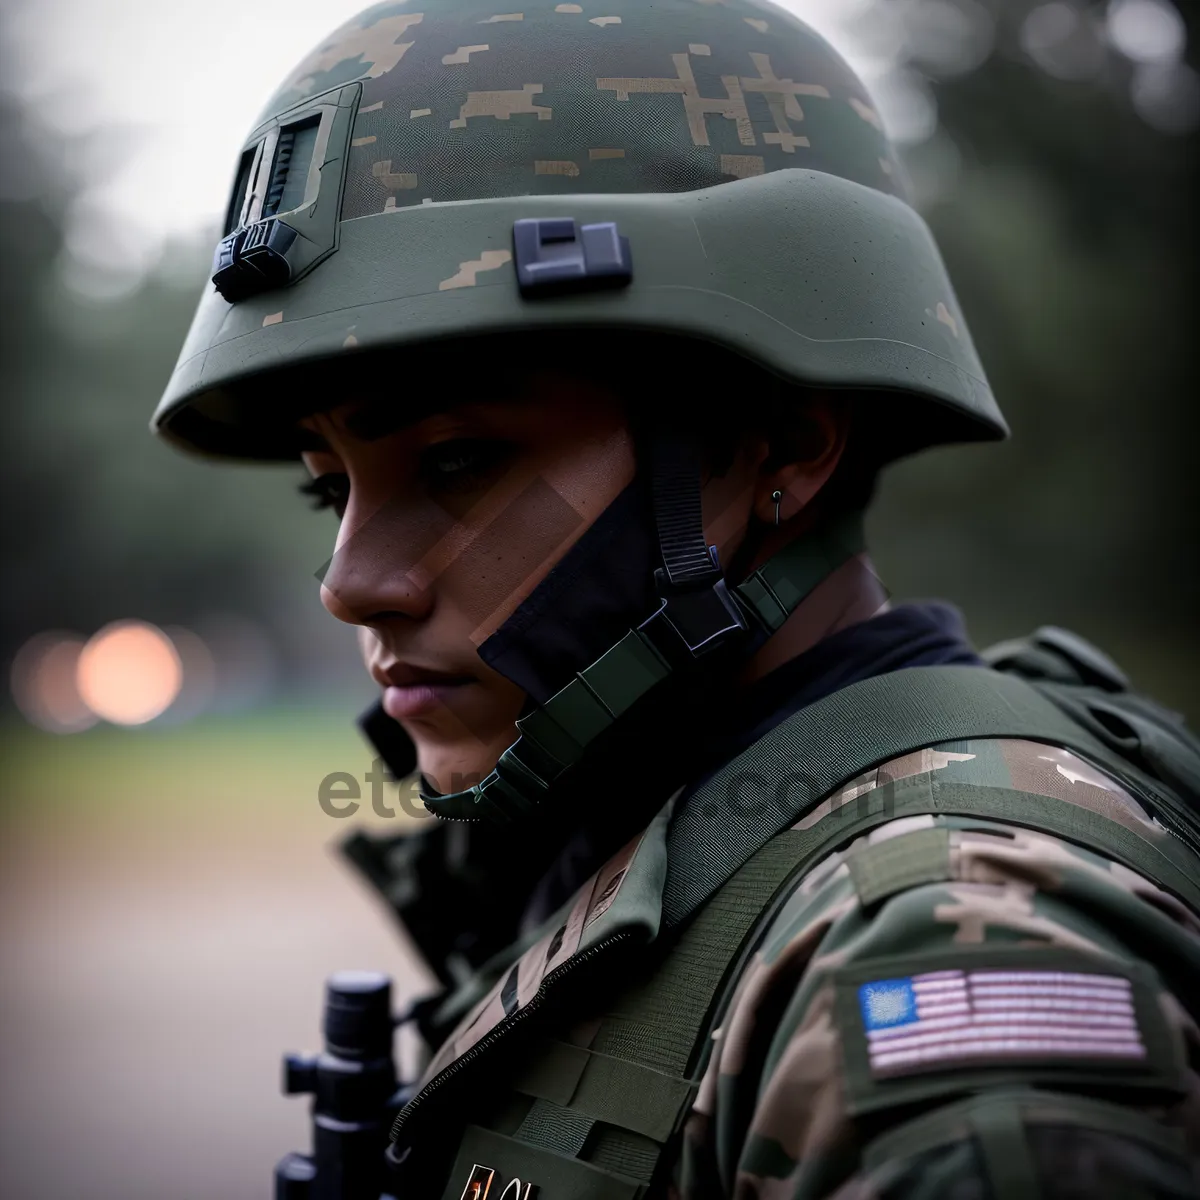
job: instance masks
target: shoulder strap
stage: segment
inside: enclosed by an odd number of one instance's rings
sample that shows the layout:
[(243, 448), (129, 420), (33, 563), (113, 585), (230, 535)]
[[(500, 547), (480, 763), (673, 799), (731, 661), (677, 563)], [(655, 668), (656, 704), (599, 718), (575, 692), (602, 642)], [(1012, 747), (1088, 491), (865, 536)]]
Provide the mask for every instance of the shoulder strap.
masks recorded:
[(603, 1178), (607, 1188), (615, 1180), (633, 1189), (627, 1194), (640, 1196), (655, 1180), (659, 1165), (671, 1159), (664, 1154), (694, 1101), (713, 1014), (724, 983), (738, 975), (741, 951), (797, 862), (797, 846), (787, 838), (773, 838), (749, 857), (684, 926), (667, 935), (663, 947), (639, 978), (628, 982), (585, 1044), (552, 1038), (530, 1047), (512, 1081), (513, 1090), (533, 1101), (512, 1137), (509, 1157), (518, 1162), (525, 1146), (577, 1164), (572, 1194), (597, 1200), (608, 1195), (595, 1180)]
[(683, 922), (762, 845), (841, 784), (882, 762), (931, 745), (974, 738), (1021, 738), (1064, 747), (1092, 762), (1128, 787), (1180, 841), (1181, 857), (1194, 873), (1200, 848), (1200, 821), (1187, 806), (1074, 721), (1058, 705), (1024, 680), (978, 666), (913, 667), (856, 683), (797, 712), (717, 772), (679, 807), (668, 835), (668, 868), (664, 894), (664, 923), (669, 927)]
[(1193, 808), (1200, 806), (1200, 740), (1186, 725), (1182, 715), (1133, 690), (1129, 679), (1105, 653), (1078, 635), (1059, 627), (1043, 626), (1025, 638), (1003, 642), (980, 652), (985, 662), (996, 670), (1028, 680), (1091, 734), (1138, 769), (1160, 781)]

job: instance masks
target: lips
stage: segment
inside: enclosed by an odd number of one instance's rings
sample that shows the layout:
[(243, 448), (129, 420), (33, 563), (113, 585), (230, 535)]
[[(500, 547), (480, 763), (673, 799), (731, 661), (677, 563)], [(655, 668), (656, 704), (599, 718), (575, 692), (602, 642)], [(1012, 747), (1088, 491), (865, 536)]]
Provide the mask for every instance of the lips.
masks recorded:
[(399, 720), (421, 716), (446, 703), (464, 687), (478, 681), (474, 677), (433, 671), (396, 662), (387, 668), (372, 667), (372, 673), (384, 689), (382, 701), (384, 710), (391, 718)]

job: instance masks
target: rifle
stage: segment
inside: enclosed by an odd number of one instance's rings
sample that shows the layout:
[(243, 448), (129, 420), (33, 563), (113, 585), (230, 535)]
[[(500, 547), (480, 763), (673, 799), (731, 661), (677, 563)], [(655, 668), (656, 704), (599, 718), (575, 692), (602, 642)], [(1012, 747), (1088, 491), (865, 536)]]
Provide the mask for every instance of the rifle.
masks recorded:
[(324, 1048), (319, 1055), (286, 1054), (283, 1060), (283, 1094), (312, 1094), (312, 1153), (287, 1153), (275, 1168), (275, 1200), (395, 1200), (383, 1193), (387, 1132), (405, 1097), (406, 1089), (398, 1087), (393, 1048), (394, 1019), (391, 1010), (391, 979), (384, 974), (362, 971), (343, 971), (327, 979), (322, 1027)]

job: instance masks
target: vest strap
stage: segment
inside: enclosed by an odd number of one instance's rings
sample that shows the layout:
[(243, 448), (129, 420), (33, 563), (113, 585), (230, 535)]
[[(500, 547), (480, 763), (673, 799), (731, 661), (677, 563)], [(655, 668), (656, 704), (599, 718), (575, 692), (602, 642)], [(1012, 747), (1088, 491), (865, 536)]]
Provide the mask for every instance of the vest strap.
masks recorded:
[[(561, 1154), (575, 1154), (595, 1167), (650, 1185), (663, 1152), (689, 1111), (710, 1045), (708, 1026), (723, 979), (770, 900), (796, 865), (796, 845), (777, 837), (754, 854), (684, 928), (667, 935), (666, 952), (655, 957), (620, 996), (586, 1048), (553, 1039), (531, 1048), (513, 1090), (537, 1098), (515, 1136), (522, 1142)], [(582, 1145), (575, 1147), (581, 1116), (590, 1122)]]
[(534, 1050), (529, 1064), (512, 1084), (517, 1092), (552, 1102), (593, 1119), (627, 1129), (663, 1143), (673, 1132), (680, 1114), (690, 1105), (697, 1086), (685, 1077), (649, 1067), (638, 1062), (600, 1053), (562, 1041), (547, 1040)]
[[(668, 866), (662, 911), (668, 928), (684, 922), (753, 853), (842, 784), (875, 765), (928, 746), (969, 739), (1020, 738), (1067, 748), (1105, 770), (1176, 823), (1197, 820), (1125, 759), (1111, 751), (1030, 684), (1018, 678), (975, 666), (912, 667), (855, 683), (795, 713), (717, 772), (678, 807), (667, 836)], [(1150, 877), (1195, 906), (1198, 890), (1189, 878), (1195, 863), (1181, 840), (1166, 840)], [(1126, 829), (1125, 843), (1150, 844)], [(997, 809), (989, 815), (1006, 820)]]

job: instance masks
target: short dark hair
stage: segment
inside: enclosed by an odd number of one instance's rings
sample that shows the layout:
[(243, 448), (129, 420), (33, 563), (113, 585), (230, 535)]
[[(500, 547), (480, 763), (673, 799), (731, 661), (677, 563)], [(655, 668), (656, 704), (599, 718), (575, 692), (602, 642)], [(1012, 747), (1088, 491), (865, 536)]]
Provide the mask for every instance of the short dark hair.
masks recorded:
[(630, 335), (627, 350), (642, 368), (631, 381), (628, 371), (612, 365), (592, 376), (603, 386), (626, 396), (634, 434), (643, 442), (661, 428), (688, 428), (698, 438), (707, 468), (720, 476), (729, 469), (743, 440), (751, 436), (764, 436), (774, 448), (780, 462), (803, 453), (804, 411), (818, 399), (847, 405), (851, 432), (841, 460), (820, 494), (819, 504), (830, 513), (865, 508), (874, 496), (881, 463), (874, 433), (863, 416), (864, 407), (870, 413), (870, 397), (851, 389), (807, 388), (769, 372), (759, 364), (716, 345), (660, 335)]
[(742, 437), (763, 433), (773, 442), (785, 443), (807, 405), (818, 395), (850, 406), (851, 433), (845, 453), (818, 500), (832, 512), (865, 507), (873, 497), (881, 466), (926, 444), (923, 416), (937, 405), (909, 394), (887, 394), (877, 389), (810, 386), (788, 380), (734, 350), (712, 342), (660, 331), (598, 328), (554, 329), (478, 335), (465, 355), (462, 338), (358, 352), (266, 375), (243, 385), (243, 394), (231, 393), (228, 401), (285, 440), (300, 416), (338, 405), (358, 391), (379, 396), (381, 380), (394, 389), (398, 365), (407, 385), (395, 400), (422, 412), (513, 390), (533, 372), (550, 371), (589, 378), (625, 400), (630, 423), (639, 442), (656, 427), (691, 427), (699, 436), (711, 470), (727, 471)]

